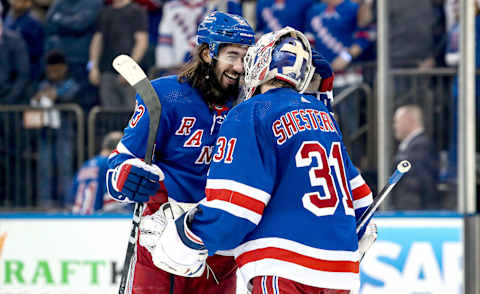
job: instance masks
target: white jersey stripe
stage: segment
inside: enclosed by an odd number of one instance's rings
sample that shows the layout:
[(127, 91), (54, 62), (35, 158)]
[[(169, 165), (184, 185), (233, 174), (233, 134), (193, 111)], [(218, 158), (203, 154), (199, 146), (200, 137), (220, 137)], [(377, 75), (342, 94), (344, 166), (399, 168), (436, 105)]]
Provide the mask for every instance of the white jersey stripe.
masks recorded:
[(352, 251), (330, 250), (314, 248), (294, 241), (280, 238), (259, 238), (261, 239), (252, 240), (241, 245), (234, 250), (235, 256), (237, 257), (245, 252), (269, 247), (278, 248), (300, 253), (301, 254), (313, 258), (331, 261), (351, 261), (355, 262), (359, 260), (360, 256), (358, 251)]
[(274, 276), (272, 281), (272, 285), (274, 292), (274, 294), (280, 294), (278, 287), (278, 276)]
[(263, 294), (268, 294), (268, 290), (266, 285), (267, 283), (267, 277), (265, 276), (263, 276), (261, 282), (262, 280), (262, 290)]
[(373, 201), (373, 198), (371, 193), (366, 197), (362, 198), (353, 202), (354, 206), (354, 209), (357, 209), (369, 206)]
[(366, 184), (362, 176), (360, 175), (357, 176), (349, 181), (351, 186), (351, 189), (354, 190), (354, 189), (359, 187), (363, 185), (364, 184)]
[(122, 154), (126, 154), (132, 156), (134, 156), (132, 152), (128, 150), (128, 148), (121, 142), (119, 142), (117, 146), (116, 151), (118, 151), (118, 153)]
[(243, 207), (236, 205), (232, 203), (220, 200), (213, 200), (209, 201), (202, 201), (201, 204), (208, 207), (220, 209), (225, 211), (235, 216), (246, 219), (256, 225), (259, 223), (262, 216), (261, 215)]

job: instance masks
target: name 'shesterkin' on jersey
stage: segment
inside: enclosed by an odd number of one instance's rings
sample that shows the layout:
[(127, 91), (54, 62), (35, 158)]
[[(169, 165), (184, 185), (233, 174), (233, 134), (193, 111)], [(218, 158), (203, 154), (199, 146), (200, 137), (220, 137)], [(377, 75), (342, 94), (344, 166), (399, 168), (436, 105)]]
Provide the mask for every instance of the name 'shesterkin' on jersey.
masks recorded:
[[(288, 139), (299, 132), (302, 132), (308, 130), (319, 130), (325, 132), (336, 132), (335, 124), (333, 122), (330, 116), (327, 112), (308, 108), (302, 108), (289, 111), (280, 116), (280, 118), (274, 121), (272, 125), (272, 129), (274, 134), (277, 139), (277, 144), (281, 145)], [(306, 98), (304, 102), (307, 102)]]

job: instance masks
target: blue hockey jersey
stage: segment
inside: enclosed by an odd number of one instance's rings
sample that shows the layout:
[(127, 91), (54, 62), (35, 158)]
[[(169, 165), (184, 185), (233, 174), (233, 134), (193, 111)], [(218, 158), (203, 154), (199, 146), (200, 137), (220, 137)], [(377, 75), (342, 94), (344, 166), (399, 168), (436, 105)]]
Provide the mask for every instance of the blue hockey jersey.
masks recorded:
[(359, 285), (359, 258), (356, 220), (372, 201), (372, 193), (349, 158), (336, 123), (325, 105), (311, 96), (300, 94), (291, 88), (278, 88), (254, 97), (238, 105), (231, 110), (221, 128), (214, 152), (206, 186), (206, 198), (200, 202), (200, 208), (186, 232), (192, 242), (203, 243), (211, 255), (218, 250), (233, 250), (240, 271), (247, 283), (254, 276), (274, 275), (317, 287), (340, 289), (356, 289)]
[(259, 35), (270, 32), (279, 30), (286, 26), (290, 26), (302, 32), (304, 31), (305, 25), (306, 13), (313, 2), (312, 0), (258, 0), (256, 8), (256, 31)]
[[(206, 181), (206, 176), (211, 159), (212, 152), (219, 129), (229, 109), (225, 106), (218, 106), (211, 110), (205, 101), (201, 98), (200, 94), (187, 83), (180, 83), (175, 75), (157, 79), (152, 81), (152, 85), (158, 95), (162, 105), (162, 109), (155, 146), (153, 164), (158, 165), (165, 175), (164, 186), (169, 197), (181, 202), (191, 203), (200, 201), (204, 196), (204, 189)], [(114, 168), (126, 160), (135, 157), (144, 159), (148, 134), (149, 114), (141, 97), (137, 94), (135, 111), (127, 126), (124, 130), (124, 135), (116, 149), (109, 158), (109, 167)]]
[(91, 214), (101, 210), (107, 211), (111, 210), (115, 210), (119, 208), (118, 203), (106, 195), (106, 189), (105, 180), (108, 167), (107, 162), (107, 157), (99, 155), (84, 163), (75, 176), (71, 188), (69, 196), (67, 200), (67, 204), (72, 206), (72, 213), (77, 214)]
[(306, 36), (312, 44), (312, 47), (322, 54), (330, 63), (343, 52), (348, 52), (352, 45), (357, 44), (362, 50), (368, 47), (370, 43), (366, 29), (360, 29), (357, 25), (357, 16), (359, 5), (351, 0), (346, 0), (335, 6), (324, 3), (317, 3), (313, 5), (307, 14), (305, 32)]

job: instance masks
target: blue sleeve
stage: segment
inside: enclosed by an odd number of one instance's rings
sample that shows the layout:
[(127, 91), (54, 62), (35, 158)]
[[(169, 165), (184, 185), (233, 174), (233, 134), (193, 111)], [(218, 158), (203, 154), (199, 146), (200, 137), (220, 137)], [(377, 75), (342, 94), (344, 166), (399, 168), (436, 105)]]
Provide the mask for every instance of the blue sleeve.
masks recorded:
[[(127, 125), (124, 130), (124, 134), (117, 149), (112, 156), (110, 156), (108, 164), (110, 168), (114, 168), (126, 160), (132, 158), (144, 158), (147, 144), (149, 128), (149, 113), (147, 108), (141, 97), (137, 93), (136, 98), (136, 103), (135, 110)], [(159, 147), (162, 141), (166, 141), (169, 135), (170, 125), (168, 116), (169, 108), (168, 104), (162, 102), (162, 111), (160, 116), (160, 120), (155, 143)]]
[[(358, 170), (354, 165), (347, 153), (345, 146), (343, 146), (343, 153), (346, 154), (345, 159), (346, 171), (349, 184), (351, 190), (351, 194), (355, 213), (355, 218), (357, 223), (362, 215), (373, 201), (373, 196), (371, 191), (369, 187), (363, 178)], [(366, 226), (364, 226), (357, 235), (359, 240), (363, 236)]]
[(273, 182), (275, 167), (272, 152), (266, 152), (272, 148), (267, 142), (271, 141), (261, 132), (259, 124), (254, 121), (256, 116), (248, 110), (238, 106), (230, 112), (221, 128), (213, 156), (206, 187), (206, 198), (201, 201), (199, 212), (195, 216), (191, 228), (194, 233), (202, 239), (210, 254), (214, 253), (218, 250), (226, 250), (236, 248), (248, 233), (256, 227), (262, 218), (263, 212), (270, 199), (270, 195), (274, 186)]

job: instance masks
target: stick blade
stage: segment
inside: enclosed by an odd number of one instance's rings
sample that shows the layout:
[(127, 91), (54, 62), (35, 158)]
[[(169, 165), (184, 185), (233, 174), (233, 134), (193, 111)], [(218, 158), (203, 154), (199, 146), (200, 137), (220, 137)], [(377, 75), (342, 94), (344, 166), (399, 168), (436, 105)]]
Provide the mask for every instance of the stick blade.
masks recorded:
[(140, 81), (146, 78), (146, 74), (144, 72), (140, 67), (130, 56), (126, 55), (118, 55), (113, 61), (112, 65), (117, 72), (132, 86), (136, 85)]

